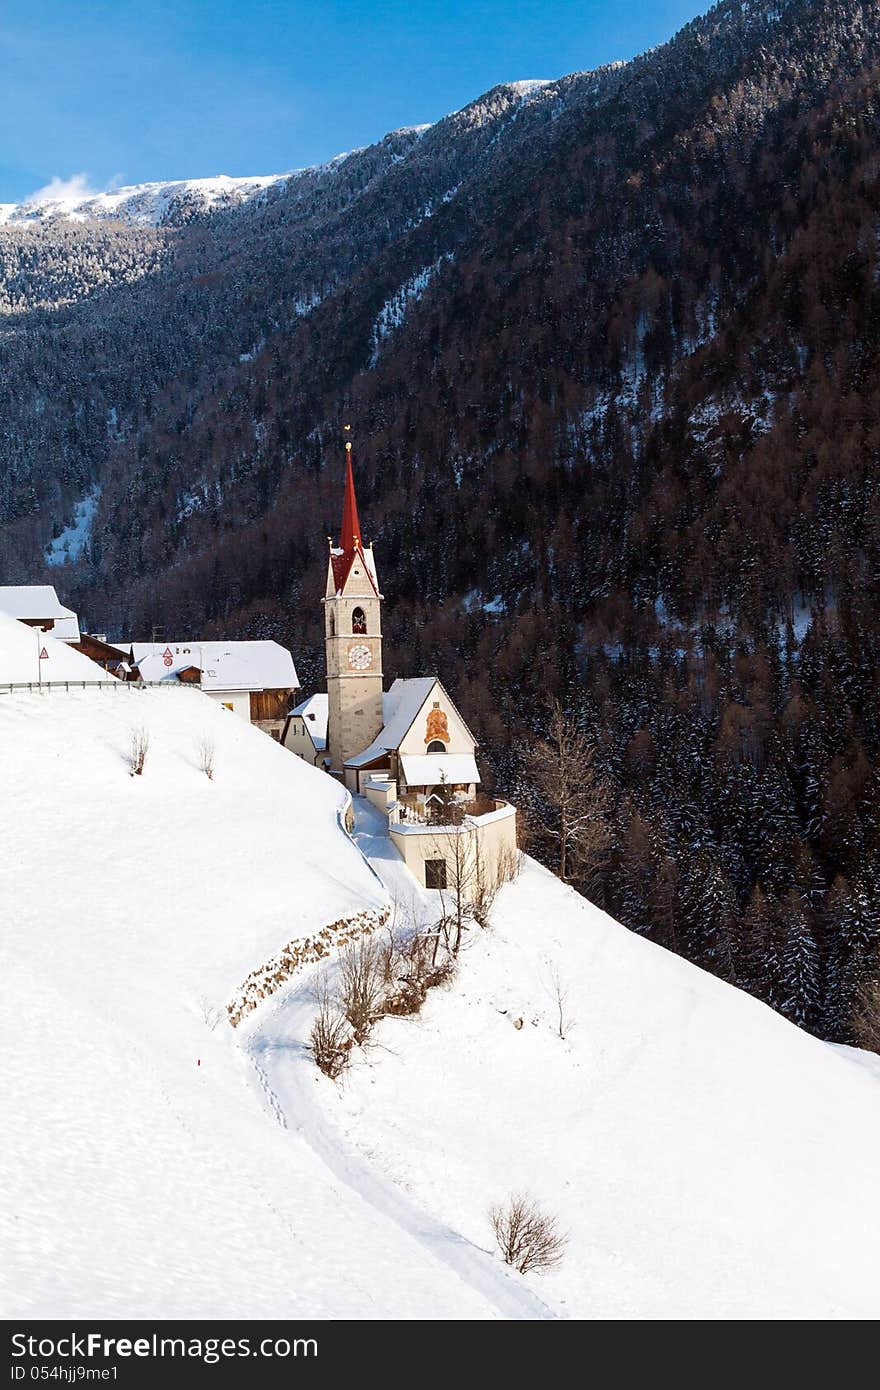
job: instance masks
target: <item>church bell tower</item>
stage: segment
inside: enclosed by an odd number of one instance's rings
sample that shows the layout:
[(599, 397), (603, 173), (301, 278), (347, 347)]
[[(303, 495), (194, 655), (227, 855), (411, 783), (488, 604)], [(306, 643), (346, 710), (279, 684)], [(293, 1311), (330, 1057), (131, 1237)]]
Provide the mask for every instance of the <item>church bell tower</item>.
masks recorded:
[(324, 605), (328, 711), (328, 751), (331, 770), (340, 775), (346, 760), (366, 749), (383, 728), (382, 683), (381, 602), (372, 548), (362, 542), (353, 477), (351, 442), (345, 442), (346, 473), (342, 526), (338, 547), (331, 543)]

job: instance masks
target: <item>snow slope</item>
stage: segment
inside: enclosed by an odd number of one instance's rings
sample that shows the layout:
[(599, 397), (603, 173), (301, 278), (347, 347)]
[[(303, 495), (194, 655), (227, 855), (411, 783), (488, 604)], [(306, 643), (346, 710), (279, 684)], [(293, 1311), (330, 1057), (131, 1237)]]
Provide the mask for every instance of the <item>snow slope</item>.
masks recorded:
[[(530, 861), (519, 880), (501, 891), (491, 932), (476, 932), (453, 987), (431, 995), (420, 1019), (385, 1020), (341, 1087), (322, 1080), (314, 1085), (333, 1144), (383, 1172), (406, 1196), (476, 1245), (491, 1246), (487, 1208), (522, 1188), (558, 1215), (571, 1237), (561, 1269), (529, 1283), (558, 1315), (595, 1318), (866, 1318), (880, 1315), (880, 1219), (875, 1198), (880, 1131), (880, 1074), (859, 1064), (859, 1054), (819, 1043), (745, 995), (630, 933)], [(302, 1073), (290, 1044), (304, 1029), (304, 996), (293, 991), (256, 1025), (260, 1062), (285, 1114), (302, 1110)], [(432, 906), (389, 853), (376, 812), (361, 808), (359, 841), (408, 909), (430, 917)], [(554, 966), (561, 975), (573, 1024), (560, 1040), (553, 984)]]
[[(0, 820), (0, 962), (6, 1002), (0, 1025), (4, 1140), (0, 1154), (0, 1306), (5, 1316), (208, 1316), (494, 1317), (504, 1315), (503, 1295), (511, 1281), (489, 1261), (483, 1283), (451, 1272), (441, 1247), (454, 1237), (436, 1222), (427, 1235), (400, 1227), (339, 1179), (312, 1143), (284, 1128), (231, 1028), (205, 1018), (280, 946), (345, 915), (384, 904), (384, 890), (337, 822), (343, 794), (336, 785), (194, 689), (140, 690), (115, 684), (105, 690), (0, 695), (0, 757), (5, 813)], [(143, 778), (130, 777), (126, 759), (130, 730), (147, 726), (152, 742)], [(198, 742), (207, 736), (217, 748), (213, 783), (199, 769)]]
[[(193, 689), (143, 690), (114, 684), (106, 689), (0, 694), (0, 753), (6, 814), (0, 820), (0, 964), (7, 1002), (0, 1025), (4, 1143), (0, 1152), (0, 1308), (6, 1316), (477, 1318), (616, 1317), (870, 1317), (880, 1312), (880, 1224), (874, 1199), (880, 1126), (880, 1074), (854, 1051), (823, 1046), (736, 991), (628, 933), (533, 864), (498, 900), (493, 930), (474, 934), (454, 985), (431, 996), (419, 1020), (387, 1020), (339, 1087), (318, 1074), (305, 1053), (315, 973), (305, 972), (232, 1030), (215, 1016), (245, 978), (289, 941), (396, 895), (429, 919), (437, 896), (420, 892), (394, 853), (378, 813), (360, 805), (359, 851), (338, 824), (343, 794), (334, 783)], [(492, 1253), (486, 1207), (522, 1186), (557, 1213), (572, 1237), (563, 1268), (545, 1278), (512, 1276)], [(128, 775), (129, 731), (141, 724), (152, 736), (144, 777)], [(557, 1037), (551, 977), (558, 964), (576, 1026)], [(217, 748), (214, 781), (200, 772), (198, 744), (207, 736)]]

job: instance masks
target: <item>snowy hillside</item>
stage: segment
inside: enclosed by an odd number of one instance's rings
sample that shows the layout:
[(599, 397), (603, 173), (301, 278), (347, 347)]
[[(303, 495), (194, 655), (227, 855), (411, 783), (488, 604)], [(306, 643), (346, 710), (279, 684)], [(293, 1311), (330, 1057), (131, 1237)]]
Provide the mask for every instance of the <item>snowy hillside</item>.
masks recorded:
[[(12, 1117), (0, 1159), (0, 1305), (10, 1316), (639, 1317), (864, 1317), (880, 1312), (880, 1223), (873, 1198), (880, 1131), (880, 1076), (855, 1053), (822, 1045), (755, 1002), (619, 927), (533, 864), (497, 901), (493, 930), (475, 934), (453, 986), (431, 994), (420, 1019), (387, 1021), (338, 1087), (318, 1074), (303, 1048), (315, 1007), (311, 966), (231, 1030), (221, 1013), (244, 979), (288, 943), (396, 897), (428, 921), (437, 904), (408, 878), (372, 809), (361, 806), (355, 845), (338, 824), (343, 795), (335, 784), (196, 691), (113, 687), (0, 695), (0, 744), (7, 814), (0, 823), (3, 1113)], [(521, 1186), (558, 1214), (572, 1239), (562, 1268), (543, 1279), (511, 1276), (492, 1251), (486, 1208)], [(143, 777), (129, 775), (129, 735), (140, 726), (151, 734)], [(566, 1039), (558, 1037), (553, 969), (568, 990)], [(199, 768), (205, 739), (216, 748), (213, 781)]]
[[(501, 891), (492, 932), (477, 934), (450, 989), (432, 993), (420, 1019), (386, 1020), (341, 1087), (320, 1079), (320, 1100), (337, 1149), (352, 1148), (434, 1215), (477, 1245), (492, 1246), (486, 1210), (518, 1189), (529, 1192), (560, 1219), (571, 1238), (561, 1269), (532, 1284), (558, 1316), (601, 1318), (860, 1318), (880, 1315), (880, 1222), (875, 1199), (880, 1130), (880, 1073), (863, 1065), (864, 1055), (827, 1046), (801, 1032), (749, 997), (628, 932), (530, 861), (520, 880)], [(285, 1114), (303, 1112), (302, 1074), (289, 1045), (303, 1025), (304, 997), (293, 992), (260, 1022), (254, 1046)], [(365, 812), (361, 841), (405, 903), (429, 904), (384, 849), (374, 816)], [(558, 1036), (557, 973), (566, 994), (564, 1040)]]
[[(7, 813), (0, 824), (2, 971), (7, 1002), (2, 1023), (4, 1114), (9, 1118), (0, 1165), (1, 1306), (7, 1315), (410, 1316), (430, 1310), (440, 1317), (494, 1316), (497, 1303), (450, 1273), (429, 1247), (390, 1224), (334, 1180), (312, 1147), (284, 1132), (227, 1024), (208, 1024), (245, 975), (285, 943), (346, 914), (383, 905), (383, 890), (337, 822), (341, 794), (333, 783), (194, 690), (142, 691), (119, 686), (103, 691), (0, 695), (0, 743)], [(126, 758), (131, 727), (147, 726), (152, 740), (144, 777), (130, 777)], [(213, 783), (199, 769), (199, 742), (208, 736), (217, 748)]]

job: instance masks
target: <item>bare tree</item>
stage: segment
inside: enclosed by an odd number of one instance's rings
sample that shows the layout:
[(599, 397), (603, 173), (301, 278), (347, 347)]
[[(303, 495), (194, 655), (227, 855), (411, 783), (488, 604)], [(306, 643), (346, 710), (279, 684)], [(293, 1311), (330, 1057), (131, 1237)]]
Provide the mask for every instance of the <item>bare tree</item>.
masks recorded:
[(859, 1046), (867, 1050), (880, 1054), (880, 979), (874, 979), (863, 984), (858, 994), (853, 1020), (853, 1031)]
[(350, 1060), (351, 1036), (347, 1021), (336, 1005), (326, 980), (322, 979), (316, 987), (315, 994), (318, 1010), (311, 1028), (308, 1047), (317, 1067), (327, 1076), (335, 1080), (342, 1074)]
[(142, 775), (150, 746), (150, 736), (147, 728), (142, 724), (132, 728), (130, 735), (129, 756), (130, 771), (131, 775)]
[(385, 965), (381, 945), (368, 937), (361, 937), (359, 941), (348, 946), (340, 959), (338, 995), (339, 1004), (351, 1027), (355, 1041), (360, 1045), (364, 1042), (372, 1025), (383, 1011)]
[(464, 933), (475, 918), (474, 893), (479, 831), (466, 819), (461, 826), (455, 826), (438, 835), (434, 843), (433, 853), (445, 862), (446, 887), (440, 889), (442, 914), (439, 926), (440, 933), (450, 954), (455, 957), (459, 954)]
[(569, 1011), (569, 987), (563, 977), (558, 963), (552, 961), (549, 972), (548, 991), (552, 999), (556, 1018), (558, 1035), (563, 1041), (574, 1026), (574, 1020)]
[(205, 773), (209, 780), (213, 780), (215, 765), (216, 752), (214, 741), (204, 734), (199, 740), (198, 747), (199, 767)]
[(589, 881), (601, 865), (610, 843), (610, 834), (607, 823), (608, 801), (604, 780), (595, 766), (595, 746), (557, 701), (551, 706), (548, 736), (526, 750), (525, 760), (533, 780), (550, 812), (549, 819), (536, 828), (536, 837), (553, 844), (557, 874), (565, 881)]
[(492, 1206), (489, 1217), (503, 1259), (522, 1273), (533, 1271), (547, 1271), (561, 1262), (569, 1237), (559, 1229), (556, 1218), (544, 1212), (533, 1199), (524, 1194), (513, 1194), (503, 1206)]

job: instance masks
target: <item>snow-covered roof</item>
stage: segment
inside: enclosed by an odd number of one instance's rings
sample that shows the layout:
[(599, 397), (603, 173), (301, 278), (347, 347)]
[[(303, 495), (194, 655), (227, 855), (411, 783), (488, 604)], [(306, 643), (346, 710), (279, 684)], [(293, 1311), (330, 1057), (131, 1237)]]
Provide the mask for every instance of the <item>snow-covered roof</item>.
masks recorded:
[(78, 682), (104, 682), (115, 683), (117, 679), (63, 640), (57, 640), (53, 633), (44, 633), (40, 629), (27, 626), (0, 609), (0, 686), (23, 683)]
[(397, 748), (412, 725), (422, 706), (429, 696), (437, 681), (435, 676), (396, 679), (387, 693), (383, 695), (383, 715), (385, 722), (383, 733), (389, 741), (388, 748)]
[(329, 712), (328, 694), (319, 692), (307, 698), (290, 711), (291, 716), (299, 716), (303, 719), (316, 750), (326, 749)]
[(410, 786), (439, 785), (444, 782), (448, 784), (477, 783), (481, 781), (473, 753), (438, 753), (436, 754), (414, 755), (400, 754), (400, 761), (405, 782)]
[(383, 728), (369, 746), (360, 753), (349, 758), (346, 765), (354, 767), (364, 767), (399, 746), (437, 681), (437, 677), (399, 678), (394, 681), (389, 691), (383, 694)]
[(77, 617), (74, 611), (61, 604), (54, 587), (49, 585), (21, 585), (17, 586), (0, 586), (0, 610), (14, 618), (25, 621), (45, 620), (54, 622), (53, 634), (58, 641), (79, 642), (80, 634)]
[(269, 640), (244, 641), (133, 642), (131, 646), (134, 661), (144, 682), (176, 680), (180, 672), (194, 667), (201, 672), (200, 684), (203, 690), (221, 692), (298, 688), (298, 681), (291, 653), (275, 641)]

